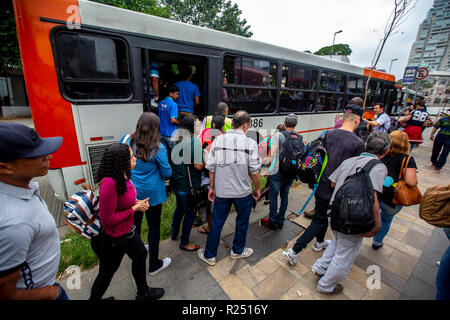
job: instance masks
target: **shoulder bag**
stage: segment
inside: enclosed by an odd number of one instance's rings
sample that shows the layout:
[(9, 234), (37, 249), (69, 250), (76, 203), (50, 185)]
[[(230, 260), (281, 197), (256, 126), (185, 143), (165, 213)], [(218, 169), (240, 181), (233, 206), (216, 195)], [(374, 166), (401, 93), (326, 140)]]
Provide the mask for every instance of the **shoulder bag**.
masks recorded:
[(190, 171), (190, 166), (186, 164), (186, 167), (188, 175), (190, 190), (189, 208), (195, 212), (196, 212), (200, 209), (206, 207), (208, 204), (208, 195), (209, 187), (208, 185), (204, 185), (199, 187), (193, 187)]
[[(393, 201), (394, 204), (405, 206), (409, 206), (413, 205), (420, 204), (422, 200), (422, 195), (420, 191), (417, 186), (411, 187), (407, 186), (405, 182), (406, 169), (411, 158), (411, 154), (406, 158), (405, 156), (403, 159), (401, 168), (399, 176), (399, 180), (397, 186), (395, 187), (395, 191)], [(406, 159), (406, 164), (405, 162)]]

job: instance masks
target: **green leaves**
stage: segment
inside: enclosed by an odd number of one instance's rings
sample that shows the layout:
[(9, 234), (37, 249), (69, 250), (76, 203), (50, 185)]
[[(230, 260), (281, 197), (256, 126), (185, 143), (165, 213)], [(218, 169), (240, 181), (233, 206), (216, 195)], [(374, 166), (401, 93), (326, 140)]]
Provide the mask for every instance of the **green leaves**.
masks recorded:
[(313, 54), (320, 55), (331, 55), (332, 52), (333, 54), (334, 55), (343, 55), (347, 56), (351, 55), (352, 51), (349, 46), (348, 44), (336, 44), (333, 46), (327, 46), (322, 48)]
[(2, 1), (2, 10), (0, 10), (0, 37), (2, 40), (0, 43), (0, 73), (5, 72), (7, 68), (21, 68), (21, 63), (19, 47), (16, 29), (13, 9), (11, 0), (7, 1)]

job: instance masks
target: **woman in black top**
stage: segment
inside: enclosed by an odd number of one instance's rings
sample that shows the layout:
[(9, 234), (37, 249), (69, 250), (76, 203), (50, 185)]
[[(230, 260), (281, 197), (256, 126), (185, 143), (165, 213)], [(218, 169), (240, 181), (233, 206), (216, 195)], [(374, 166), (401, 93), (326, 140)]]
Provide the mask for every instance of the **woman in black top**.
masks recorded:
[[(388, 176), (385, 181), (383, 192), (379, 197), (379, 201), (382, 225), (377, 235), (373, 239), (372, 249), (377, 250), (382, 247), (384, 238), (389, 231), (393, 218), (403, 207), (393, 203), (395, 185), (397, 185), (403, 160), (409, 156), (409, 149), (410, 147), (407, 134), (401, 131), (395, 131), (391, 133), (390, 132), (391, 144), (388, 154), (382, 159), (388, 170)], [(411, 157), (406, 170), (405, 179), (406, 185), (410, 187), (416, 186), (418, 182), (416, 172), (417, 167), (413, 157)]]

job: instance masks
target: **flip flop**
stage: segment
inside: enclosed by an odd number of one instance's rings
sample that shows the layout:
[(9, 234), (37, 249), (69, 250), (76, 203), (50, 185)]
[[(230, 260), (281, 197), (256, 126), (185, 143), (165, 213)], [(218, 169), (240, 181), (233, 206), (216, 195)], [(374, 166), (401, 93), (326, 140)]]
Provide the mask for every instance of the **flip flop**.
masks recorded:
[(200, 226), (198, 229), (198, 232), (203, 234), (207, 234), (209, 233), (204, 226)]
[(196, 251), (201, 248), (199, 247), (201, 246), (195, 245), (195, 248), (193, 249), (188, 249), (182, 246), (180, 246), (180, 249), (184, 251), (192, 251), (190, 252), (195, 251)]

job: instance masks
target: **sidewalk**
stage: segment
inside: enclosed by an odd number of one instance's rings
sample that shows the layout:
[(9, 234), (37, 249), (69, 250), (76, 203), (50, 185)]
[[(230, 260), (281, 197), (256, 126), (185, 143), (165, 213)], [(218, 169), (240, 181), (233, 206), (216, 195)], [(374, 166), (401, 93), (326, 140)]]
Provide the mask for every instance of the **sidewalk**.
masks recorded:
[[(171, 266), (156, 276), (147, 276), (149, 285), (153, 287), (162, 287), (166, 290), (163, 300), (227, 300), (246, 299), (283, 300), (364, 300), (435, 299), (436, 262), (440, 259), (450, 243), (440, 228), (435, 228), (418, 217), (418, 205), (404, 208), (395, 218), (382, 248), (375, 252), (371, 247), (371, 239), (365, 239), (347, 279), (343, 282), (344, 292), (335, 296), (322, 295), (316, 291), (317, 279), (310, 271), (311, 266), (323, 253), (311, 250), (312, 241), (307, 249), (301, 252), (296, 266), (290, 266), (283, 260), (282, 251), (287, 244), (251, 265), (244, 259), (236, 260), (229, 259), (229, 250), (222, 243), (219, 247), (216, 266), (209, 266), (198, 258), (196, 252), (191, 253), (179, 250), (179, 241), (172, 241), (170, 238), (160, 242), (160, 258), (168, 256), (172, 258)], [(419, 147), (413, 150), (413, 154), (418, 166), (419, 187), (423, 193), (430, 186), (447, 184), (450, 179), (450, 170), (449, 163), (439, 174), (434, 172), (429, 161), (432, 145), (429, 139)], [(113, 296), (119, 300), (131, 300), (135, 298), (136, 289), (131, 273), (131, 261), (125, 256), (120, 267), (104, 297)], [(287, 217), (305, 229), (312, 220), (296, 214), (311, 193), (306, 185), (298, 184), (291, 189)], [(81, 273), (81, 289), (68, 290), (64, 277), (60, 281), (71, 299), (85, 300), (89, 298), (90, 289), (99, 269), (95, 268)], [(381, 271), (381, 289), (368, 290), (366, 283), (371, 274), (366, 272), (367, 266), (378, 265)], [(257, 221), (268, 214), (268, 208), (261, 200), (251, 214), (250, 223)], [(234, 232), (234, 212), (228, 219), (222, 233), (222, 238)], [(191, 234), (191, 240), (204, 247), (206, 242), (206, 235), (198, 233), (195, 227)], [(431, 129), (427, 129), (423, 135), (428, 139)], [(291, 247), (300, 234), (288, 243)], [(312, 200), (307, 209), (311, 209), (315, 205)], [(332, 238), (332, 233), (328, 229), (327, 238)]]

